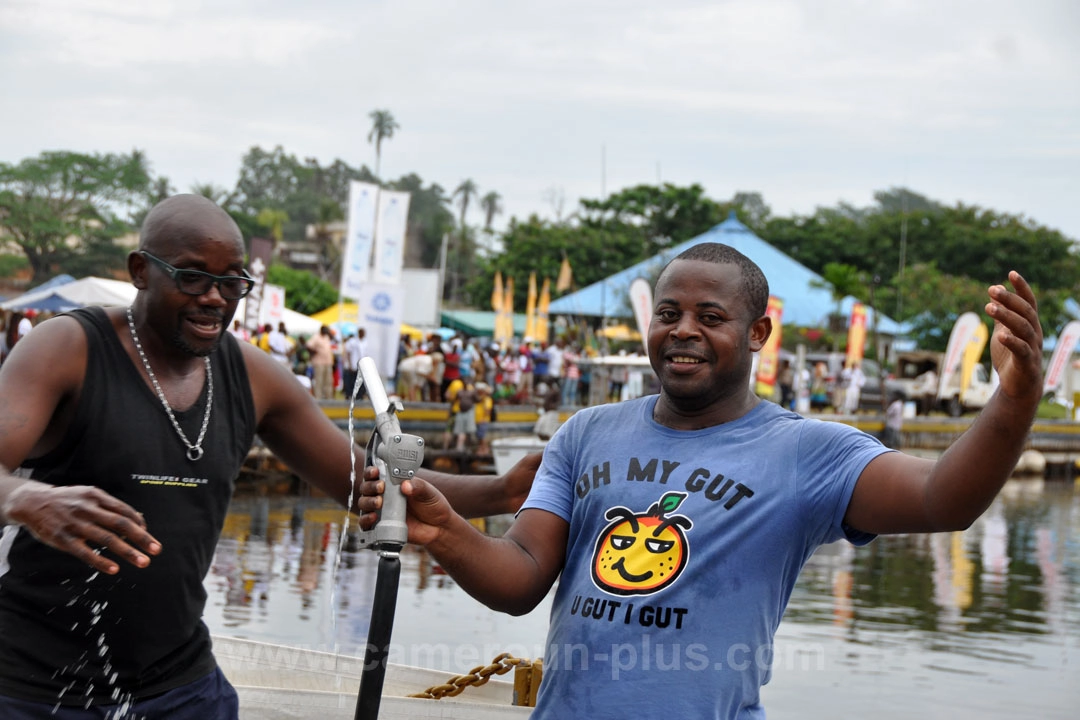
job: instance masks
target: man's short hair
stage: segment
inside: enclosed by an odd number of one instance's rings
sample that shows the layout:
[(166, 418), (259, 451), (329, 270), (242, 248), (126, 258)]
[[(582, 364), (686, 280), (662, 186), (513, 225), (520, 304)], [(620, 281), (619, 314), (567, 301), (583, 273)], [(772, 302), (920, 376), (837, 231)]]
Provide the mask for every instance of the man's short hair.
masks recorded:
[(719, 243), (707, 242), (694, 245), (681, 253), (672, 260), (686, 260), (703, 261), (718, 264), (734, 264), (740, 269), (748, 308), (755, 319), (764, 315), (767, 309), (769, 293), (768, 281), (758, 265), (743, 254), (730, 246)]

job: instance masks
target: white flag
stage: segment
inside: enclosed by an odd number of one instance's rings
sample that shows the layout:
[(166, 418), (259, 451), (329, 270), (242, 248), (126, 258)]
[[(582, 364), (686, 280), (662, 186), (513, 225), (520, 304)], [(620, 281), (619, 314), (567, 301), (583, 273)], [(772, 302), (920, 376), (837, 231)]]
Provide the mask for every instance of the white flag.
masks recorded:
[(286, 289), (282, 286), (265, 283), (259, 314), (259, 322), (260, 326), (268, 323), (277, 328), (278, 324), (284, 320), (285, 299)]
[(638, 277), (631, 281), (629, 289), (631, 303), (646, 356), (648, 352), (647, 339), (649, 326), (653, 311), (653, 302), (652, 291), (649, 281), (642, 277)]
[(383, 285), (367, 282), (358, 298), (359, 311), (358, 326), (365, 329), (369, 355), (374, 361), (381, 376), (385, 379), (396, 376), (400, 331), (403, 315), (404, 299), (404, 286), (400, 284), (394, 285)]
[(358, 298), (361, 288), (368, 278), (375, 222), (376, 200), (379, 194), (379, 187), (373, 184), (351, 181), (349, 189), (348, 216), (341, 280), (341, 295), (353, 299)]
[(938, 399), (943, 399), (948, 395), (953, 380), (953, 376), (959, 373), (964, 352), (968, 345), (976, 335), (978, 326), (982, 324), (979, 316), (972, 312), (965, 312), (958, 317), (950, 335), (939, 379)]
[(372, 282), (390, 285), (396, 285), (401, 283), (408, 212), (410, 201), (410, 194), (406, 192), (381, 191), (379, 198), (379, 211), (375, 234), (375, 255)]
[(1046, 371), (1044, 382), (1044, 394), (1056, 390), (1061, 381), (1072, 354), (1080, 340), (1080, 321), (1075, 320), (1068, 323), (1058, 337), (1057, 345), (1052, 355)]

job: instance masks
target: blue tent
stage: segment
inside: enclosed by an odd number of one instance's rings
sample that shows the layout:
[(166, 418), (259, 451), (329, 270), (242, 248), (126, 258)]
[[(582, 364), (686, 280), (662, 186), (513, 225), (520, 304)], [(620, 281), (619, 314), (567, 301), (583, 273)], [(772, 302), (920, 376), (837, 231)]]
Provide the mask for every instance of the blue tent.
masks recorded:
[(83, 305), (72, 301), (56, 293), (52, 293), (42, 296), (35, 292), (32, 298), (20, 302), (16, 300), (6, 306), (6, 310), (23, 311), (30, 309), (41, 312), (60, 313), (83, 307)]
[[(811, 286), (811, 282), (826, 284), (824, 279), (755, 235), (732, 215), (728, 219), (700, 235), (578, 291), (552, 301), (549, 308), (550, 315), (578, 315), (610, 318), (634, 318), (628, 298), (629, 285), (636, 277), (644, 277), (652, 281), (669, 261), (688, 248), (704, 242), (719, 242), (733, 247), (754, 261), (762, 270), (769, 281), (771, 294), (784, 301), (782, 320), (784, 325), (819, 327), (827, 324), (829, 315), (837, 311), (837, 306), (828, 288)], [(891, 335), (903, 335), (907, 327), (882, 314), (877, 317), (878, 332)], [(849, 318), (853, 306), (858, 300), (848, 295), (841, 303), (838, 313)], [(867, 327), (874, 324), (874, 309), (867, 307)]]
[(60, 274), (31, 289), (29, 292), (37, 292), (62, 286), (75, 281), (74, 277), (68, 274)]
[[(60, 274), (50, 279), (38, 286), (14, 298), (0, 298), (4, 303), (4, 310), (23, 311), (29, 309), (38, 311), (59, 313), (82, 307), (82, 305), (68, 300), (55, 293), (41, 294), (46, 290), (54, 289), (75, 281), (74, 277), (68, 274)], [(19, 301), (19, 297), (32, 299), (29, 301)]]

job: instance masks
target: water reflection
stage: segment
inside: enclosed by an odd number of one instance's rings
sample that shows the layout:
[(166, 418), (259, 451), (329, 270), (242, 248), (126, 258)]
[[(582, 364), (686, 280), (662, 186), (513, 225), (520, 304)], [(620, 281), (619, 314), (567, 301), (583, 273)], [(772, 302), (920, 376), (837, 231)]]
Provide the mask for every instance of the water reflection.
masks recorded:
[[(811, 559), (797, 584), (779, 633), (773, 679), (763, 695), (771, 717), (833, 717), (838, 712), (872, 712), (878, 717), (1074, 718), (1080, 694), (1072, 669), (1080, 659), (1080, 490), (1072, 483), (1012, 480), (984, 516), (967, 531), (926, 536), (890, 536), (856, 549), (842, 542), (824, 547)], [(346, 547), (334, 577), (342, 512), (330, 502), (297, 497), (235, 498), (206, 586), (209, 594), (206, 619), (213, 632), (340, 652), (362, 653), (377, 565), (375, 553)], [(463, 593), (420, 549), (408, 547), (404, 553), (392, 660), (461, 673), (505, 650), (524, 658), (541, 656), (551, 599), (526, 617), (514, 618), (487, 610)], [(820, 710), (809, 711), (807, 702), (820, 703)]]

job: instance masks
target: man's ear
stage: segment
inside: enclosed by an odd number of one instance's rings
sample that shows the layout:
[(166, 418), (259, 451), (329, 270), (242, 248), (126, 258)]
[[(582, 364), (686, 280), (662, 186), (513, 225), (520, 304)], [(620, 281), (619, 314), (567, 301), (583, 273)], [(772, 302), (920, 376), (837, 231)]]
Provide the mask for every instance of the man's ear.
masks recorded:
[(770, 336), (772, 329), (772, 318), (766, 315), (758, 318), (751, 323), (749, 330), (750, 347), (752, 352), (760, 351)]
[(137, 250), (130, 252), (127, 258), (127, 265), (129, 273), (132, 279), (132, 283), (138, 290), (145, 290), (148, 286), (146, 275), (147, 263), (146, 258)]

